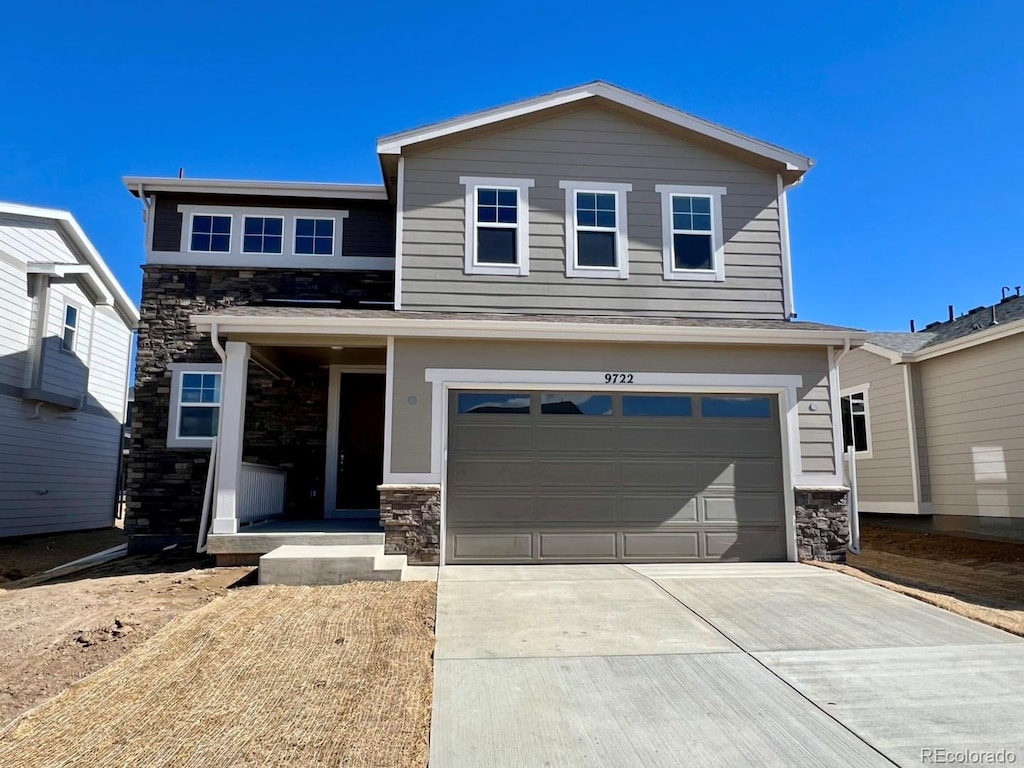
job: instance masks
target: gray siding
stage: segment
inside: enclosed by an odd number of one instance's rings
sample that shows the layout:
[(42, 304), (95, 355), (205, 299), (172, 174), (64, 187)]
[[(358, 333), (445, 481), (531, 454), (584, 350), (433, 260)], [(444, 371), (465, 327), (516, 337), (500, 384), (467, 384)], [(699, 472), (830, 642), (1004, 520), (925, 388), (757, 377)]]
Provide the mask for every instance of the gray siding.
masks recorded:
[[(413, 310), (489, 310), (528, 313), (635, 314), (722, 317), (779, 318), (784, 316), (781, 246), (776, 174), (606, 109), (588, 107), (447, 146), (413, 152), (405, 160), (402, 260), (402, 308)], [(530, 191), (530, 275), (523, 277), (464, 275), (465, 189), (458, 179), (464, 175), (534, 179), (536, 184)], [(565, 191), (558, 186), (562, 180), (602, 181), (633, 184), (628, 197), (629, 280), (573, 278), (565, 277)], [(723, 283), (670, 282), (663, 279), (661, 199), (655, 184), (723, 185), (728, 191), (723, 200), (726, 279)]]
[(861, 502), (891, 502), (910, 503), (915, 502), (913, 480), (910, 437), (903, 366), (893, 364), (887, 359), (863, 350), (853, 350), (840, 361), (841, 390), (854, 389), (870, 383), (867, 393), (870, 434), (869, 441), (870, 457), (857, 457), (858, 497)]
[(1024, 518), (1024, 347), (1024, 336), (1017, 335), (919, 363), (925, 417), (933, 509), (936, 514), (1012, 518)]
[(828, 364), (826, 350), (818, 348), (713, 347), (690, 345), (585, 344), (571, 343), (515, 342), (490, 343), (486, 342), (396, 339), (394, 357), (393, 425), (391, 445), (392, 471), (421, 473), (430, 471), (431, 385), (424, 380), (426, 368), (449, 368), (596, 371), (607, 370), (719, 373), (801, 374), (804, 387), (799, 391), (800, 439), (804, 473), (831, 473), (835, 472), (828, 384)]

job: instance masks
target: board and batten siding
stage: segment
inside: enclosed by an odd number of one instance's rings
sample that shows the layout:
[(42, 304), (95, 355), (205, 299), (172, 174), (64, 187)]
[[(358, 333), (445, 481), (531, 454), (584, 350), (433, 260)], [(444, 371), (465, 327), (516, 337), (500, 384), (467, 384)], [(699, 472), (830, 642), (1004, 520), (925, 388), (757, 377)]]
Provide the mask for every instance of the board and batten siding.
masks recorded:
[(924, 361), (918, 364), (925, 417), (933, 512), (943, 515), (1024, 518), (1024, 354), (1024, 336), (1016, 335)]
[(804, 474), (834, 474), (835, 466), (826, 351), (821, 348), (780, 347), (620, 344), (509, 341), (499, 344), (477, 341), (400, 339), (395, 339), (391, 449), (391, 470), (395, 473), (421, 473), (430, 472), (431, 446), (431, 384), (424, 379), (427, 368), (575, 371), (616, 371), (730, 374), (800, 374), (804, 385), (798, 390), (801, 452)]
[[(776, 173), (609, 109), (589, 107), (441, 147), (410, 150), (404, 160), (404, 187), (401, 288), (403, 309), (424, 310), (585, 314), (629, 314), (777, 319), (784, 317), (783, 271)], [(465, 188), (459, 181), (461, 176), (528, 178), (536, 183), (529, 191), (529, 276), (515, 277), (464, 274)], [(627, 194), (627, 224), (629, 244), (629, 279), (565, 277), (566, 195), (560, 180), (631, 183), (633, 191)], [(661, 199), (656, 184), (726, 186), (727, 194), (722, 198), (726, 278), (723, 283), (664, 280)]]
[[(888, 502), (911, 503), (915, 501), (907, 398), (903, 367), (868, 351), (854, 350), (843, 357), (839, 364), (841, 391), (856, 390), (868, 384), (866, 391), (870, 432), (869, 439), (870, 457), (857, 457), (858, 501), (883, 503)], [(879, 506), (869, 511), (884, 511), (884, 507)]]

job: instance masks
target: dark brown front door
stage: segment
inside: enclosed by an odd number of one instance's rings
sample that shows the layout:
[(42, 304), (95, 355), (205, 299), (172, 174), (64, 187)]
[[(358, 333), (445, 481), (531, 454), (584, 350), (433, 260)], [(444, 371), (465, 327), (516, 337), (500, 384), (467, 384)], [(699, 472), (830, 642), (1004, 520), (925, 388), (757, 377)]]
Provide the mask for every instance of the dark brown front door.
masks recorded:
[(340, 510), (379, 510), (379, 493), (377, 489), (383, 477), (385, 375), (381, 374), (343, 373), (341, 379), (336, 508)]

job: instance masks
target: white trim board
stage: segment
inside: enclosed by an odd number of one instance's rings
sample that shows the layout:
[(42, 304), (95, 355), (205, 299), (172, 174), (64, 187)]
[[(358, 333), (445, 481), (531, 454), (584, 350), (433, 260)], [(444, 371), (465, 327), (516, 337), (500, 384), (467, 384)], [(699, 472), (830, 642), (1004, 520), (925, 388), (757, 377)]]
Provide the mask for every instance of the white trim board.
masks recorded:
[(787, 318), (796, 318), (793, 278), (790, 233), (787, 191), (788, 191), (780, 173), (777, 177), (778, 189), (778, 198), (777, 203), (780, 222), (780, 242), (782, 254), (782, 266), (784, 313)]
[(334, 184), (328, 183), (239, 180), (161, 177), (135, 177), (127, 176), (121, 179), (133, 196), (145, 196), (154, 192), (235, 194), (242, 195), (285, 195), (291, 197), (331, 198), (377, 200), (388, 200), (385, 185), (365, 184)]

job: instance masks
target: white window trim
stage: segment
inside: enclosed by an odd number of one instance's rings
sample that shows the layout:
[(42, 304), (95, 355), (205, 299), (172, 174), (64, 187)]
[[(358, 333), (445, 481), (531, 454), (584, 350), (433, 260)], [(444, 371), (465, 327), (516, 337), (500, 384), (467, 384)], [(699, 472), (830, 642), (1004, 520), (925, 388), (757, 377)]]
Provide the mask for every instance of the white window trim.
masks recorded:
[[(559, 187), (565, 190), (566, 277), (626, 279), (629, 277), (628, 220), (627, 215), (627, 193), (632, 192), (632, 184), (589, 181), (568, 181), (564, 180), (559, 182)], [(614, 194), (616, 202), (616, 243), (617, 267), (598, 267), (578, 266), (577, 261), (577, 237), (576, 194), (581, 193)], [(606, 228), (584, 227), (580, 231), (610, 231)]]
[[(535, 185), (534, 179), (462, 176), (459, 180), (465, 187), (465, 255), (464, 272), (468, 275), (515, 276), (527, 276), (529, 272), (529, 189)], [(502, 228), (516, 229), (516, 247), (517, 263), (508, 265), (478, 263), (476, 250), (477, 238), (477, 228), (481, 223), (477, 221), (478, 210), (476, 200), (478, 188), (487, 188), (513, 190), (517, 192), (517, 222), (515, 226), (483, 222), (485, 226), (495, 226)]]
[[(81, 308), (78, 304), (65, 300), (63, 307), (61, 329), (61, 342), (60, 349), (64, 352), (71, 354), (76, 353), (81, 326)], [(73, 330), (73, 342), (70, 348), (66, 347), (64, 343), (65, 335), (69, 327)], [(72, 327), (67, 324), (67, 313), (69, 307), (75, 309), (75, 323)]]
[[(195, 210), (190, 211), (189, 220), (187, 231), (183, 233), (183, 251), (187, 247), (187, 253), (212, 254), (231, 254), (234, 243), (235, 217), (231, 214), (211, 211)], [(191, 244), (195, 217), (204, 215), (207, 216), (229, 219), (228, 245), (228, 251), (201, 250), (193, 249)]]
[[(721, 282), (725, 280), (725, 265), (724, 242), (721, 198), (728, 193), (726, 187), (657, 184), (654, 189), (661, 195), (663, 255), (663, 275), (665, 280)], [(675, 196), (707, 197), (711, 199), (712, 225), (712, 269), (707, 270), (687, 269), (679, 269), (675, 267), (674, 252), (674, 225), (671, 199)], [(696, 234), (708, 234), (703, 232), (691, 231)], [(678, 230), (683, 233), (692, 230)]]
[[(249, 212), (242, 214), (242, 225), (240, 233), (240, 245), (241, 253), (248, 255), (265, 256), (281, 256), (285, 254), (285, 241), (284, 237), (286, 217), (282, 214), (275, 215), (271, 214), (260, 214)], [(281, 252), (275, 253), (260, 251), (250, 251), (245, 249), (246, 223), (248, 219), (263, 219), (265, 228), (265, 220), (270, 219), (277, 219), (281, 221)], [(261, 235), (264, 239), (267, 235)]]
[[(219, 408), (223, 408), (223, 369), (220, 363), (171, 363), (168, 368), (172, 375), (167, 436), (166, 444), (168, 448), (212, 448), (214, 437), (183, 437), (178, 434), (179, 428), (181, 403), (182, 375), (186, 373), (221, 373), (221, 402), (215, 406)], [(214, 407), (213, 404), (200, 404), (200, 407)]]
[[(334, 256), (336, 251), (336, 243), (339, 227), (336, 218), (332, 215), (310, 215), (296, 214), (292, 219), (291, 255), (300, 257), (313, 258), (329, 258)], [(331, 251), (330, 254), (299, 254), (296, 249), (297, 229), (297, 221), (300, 219), (312, 219), (314, 222), (314, 232), (315, 234), (315, 221), (328, 220), (332, 221)], [(317, 236), (314, 234), (314, 247), (315, 249), (315, 240)]]
[[(840, 438), (842, 442), (842, 419), (842, 412), (841, 403), (842, 399), (855, 395), (862, 394), (864, 405), (865, 429), (867, 444), (866, 450), (855, 450), (854, 453), (858, 459), (871, 459), (873, 456), (873, 442), (871, 428), (871, 421), (869, 399), (869, 392), (870, 384), (866, 383), (861, 385), (845, 388), (840, 390), (840, 409), (838, 414), (840, 419)], [(842, 447), (845, 453), (845, 446)]]

